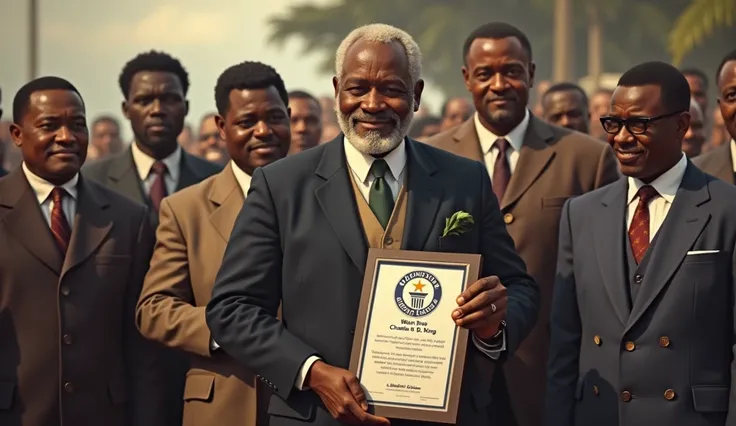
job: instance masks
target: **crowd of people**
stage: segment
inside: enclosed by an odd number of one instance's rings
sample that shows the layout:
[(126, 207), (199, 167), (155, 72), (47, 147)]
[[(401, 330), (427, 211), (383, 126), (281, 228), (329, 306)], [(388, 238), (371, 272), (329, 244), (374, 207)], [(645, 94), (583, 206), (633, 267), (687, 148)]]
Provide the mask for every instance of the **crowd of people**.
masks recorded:
[[(129, 145), (121, 139), (121, 123), (106, 115), (87, 122), (84, 97), (70, 81), (52, 75), (28, 81), (13, 97), (5, 160), (0, 192), (0, 426), (183, 426), (416, 425), (420, 422), (376, 416), (349, 363), (369, 248), (482, 254), (480, 278), (458, 295), (450, 321), (470, 332), (456, 424), (460, 426), (541, 426), (736, 425), (736, 362), (736, 141), (736, 51), (725, 55), (714, 78), (718, 106), (708, 98), (711, 80), (699, 70), (680, 70), (664, 62), (645, 62), (623, 72), (616, 86), (589, 93), (573, 82), (535, 83), (534, 50), (525, 34), (506, 22), (480, 25), (459, 48), (458, 78), (463, 78), (470, 97), (449, 98), (435, 117), (422, 108), (422, 53), (410, 34), (389, 25), (374, 24), (354, 29), (341, 43), (335, 55), (334, 97), (318, 98), (302, 90), (290, 90), (274, 67), (249, 60), (224, 69), (215, 84), (213, 109), (195, 129), (187, 125), (189, 76), (181, 61), (159, 50), (141, 53), (125, 64), (119, 78), (124, 113), (134, 136)], [(467, 233), (439, 240), (447, 218), (461, 210), (475, 219)]]

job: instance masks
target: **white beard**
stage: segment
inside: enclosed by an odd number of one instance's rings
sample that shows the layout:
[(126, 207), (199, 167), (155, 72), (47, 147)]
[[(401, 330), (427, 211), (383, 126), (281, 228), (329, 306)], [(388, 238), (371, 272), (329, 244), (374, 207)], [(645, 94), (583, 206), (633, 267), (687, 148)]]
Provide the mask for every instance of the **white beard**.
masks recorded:
[(397, 125), (393, 131), (387, 136), (381, 136), (380, 132), (376, 131), (371, 131), (367, 132), (366, 136), (362, 137), (357, 134), (353, 126), (353, 120), (355, 116), (366, 115), (359, 109), (349, 115), (343, 114), (339, 109), (339, 99), (335, 100), (335, 110), (339, 126), (350, 144), (354, 146), (359, 152), (369, 155), (379, 155), (387, 153), (393, 150), (402, 142), (410, 127), (414, 114), (414, 100), (412, 99), (409, 110), (410, 111), (406, 118), (402, 121), (394, 114)]

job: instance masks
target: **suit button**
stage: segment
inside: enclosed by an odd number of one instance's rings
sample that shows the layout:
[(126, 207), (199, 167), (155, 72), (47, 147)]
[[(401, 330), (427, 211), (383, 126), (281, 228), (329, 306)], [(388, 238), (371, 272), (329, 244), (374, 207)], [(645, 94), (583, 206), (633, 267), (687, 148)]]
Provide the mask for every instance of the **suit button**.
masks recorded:
[(504, 221), (506, 224), (510, 224), (514, 221), (514, 217), (513, 214), (509, 213), (508, 213), (503, 216)]
[(65, 383), (63, 387), (64, 387), (65, 392), (69, 393), (73, 393), (74, 392), (74, 388), (72, 384), (68, 382), (66, 383)]
[(385, 245), (392, 245), (394, 241), (392, 237), (391, 238), (390, 236), (385, 239)]
[(625, 343), (625, 349), (630, 352), (634, 351), (636, 347), (635, 343), (633, 341), (629, 341)]
[(64, 334), (62, 338), (63, 343), (67, 345), (71, 345), (73, 341), (72, 338), (73, 337), (69, 334)]
[(599, 394), (599, 388), (597, 386), (593, 386), (593, 394), (596, 396), (600, 395)]
[(630, 392), (628, 391), (623, 391), (621, 394), (621, 395), (623, 402), (629, 402), (632, 398), (632, 396)]
[(665, 336), (661, 336), (659, 340), (659, 343), (661, 347), (665, 348), (669, 347), (670, 343), (670, 341), (669, 337)]
[(671, 389), (667, 389), (664, 393), (664, 396), (666, 400), (671, 401), (676, 397), (676, 395), (675, 391)]
[(350, 332), (351, 335), (354, 335), (355, 331), (354, 329), (351, 329)]
[(599, 335), (595, 335), (593, 339), (595, 345), (600, 346), (602, 342), (601, 337)]
[(634, 278), (636, 284), (641, 284), (643, 280), (643, 275), (639, 274), (636, 274)]
[(69, 296), (70, 292), (70, 289), (66, 286), (62, 286), (60, 289), (60, 293), (64, 296)]

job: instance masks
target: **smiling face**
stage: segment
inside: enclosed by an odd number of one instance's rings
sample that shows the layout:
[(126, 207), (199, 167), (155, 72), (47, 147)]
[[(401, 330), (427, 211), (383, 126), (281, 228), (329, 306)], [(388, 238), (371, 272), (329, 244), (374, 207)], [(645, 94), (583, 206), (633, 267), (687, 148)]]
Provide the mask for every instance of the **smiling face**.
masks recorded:
[(240, 169), (250, 175), (258, 167), (263, 167), (285, 156), (289, 152), (290, 140), (289, 112), (275, 87), (270, 86), (265, 89), (255, 89), (231, 90), (229, 97), (229, 105), (225, 115), (216, 117), (217, 126), (226, 145), (229, 155)]
[[(641, 134), (633, 134), (628, 127), (622, 125), (618, 132), (608, 135), (608, 139), (620, 164), (621, 171), (624, 175), (637, 178), (647, 183), (652, 181), (671, 168), (682, 157), (681, 144), (689, 126), (690, 117), (688, 112), (674, 113), (671, 108), (662, 104), (660, 87), (655, 84), (629, 87), (618, 86), (613, 95), (610, 116), (622, 120), (641, 118), (649, 119), (666, 115), (670, 116), (650, 122), (644, 126), (646, 130)], [(641, 125), (635, 127), (641, 129)]]
[(23, 160), (30, 171), (36, 175), (55, 185), (61, 185), (67, 182), (78, 173), (86, 158), (88, 146), (89, 133), (86, 123), (85, 108), (81, 97), (75, 92), (68, 90), (43, 90), (31, 94), (28, 106), (19, 123), (11, 125), (11, 134), (15, 144), (21, 149)]
[(719, 76), (718, 83), (719, 94), (718, 103), (721, 117), (726, 128), (732, 139), (736, 139), (736, 59), (725, 63)]
[(409, 71), (409, 61), (403, 47), (399, 42), (383, 43), (358, 40), (347, 50), (341, 79), (333, 78), (333, 84), (337, 101), (335, 107), (339, 125), (350, 143), (363, 153), (373, 155), (385, 154), (399, 145), (408, 132), (414, 112), (418, 109), (424, 82), (420, 80), (413, 84)]

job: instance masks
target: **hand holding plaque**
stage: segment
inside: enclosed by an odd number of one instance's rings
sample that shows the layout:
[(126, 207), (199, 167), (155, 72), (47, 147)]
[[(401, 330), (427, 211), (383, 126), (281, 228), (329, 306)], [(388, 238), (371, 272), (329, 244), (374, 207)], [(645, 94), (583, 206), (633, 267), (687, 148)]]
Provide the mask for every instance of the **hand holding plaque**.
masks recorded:
[(457, 299), (458, 308), (453, 312), (452, 316), (458, 326), (471, 330), (480, 340), (489, 340), (497, 334), (501, 321), (505, 320), (507, 303), (506, 289), (495, 275), (479, 279), (467, 288)]

